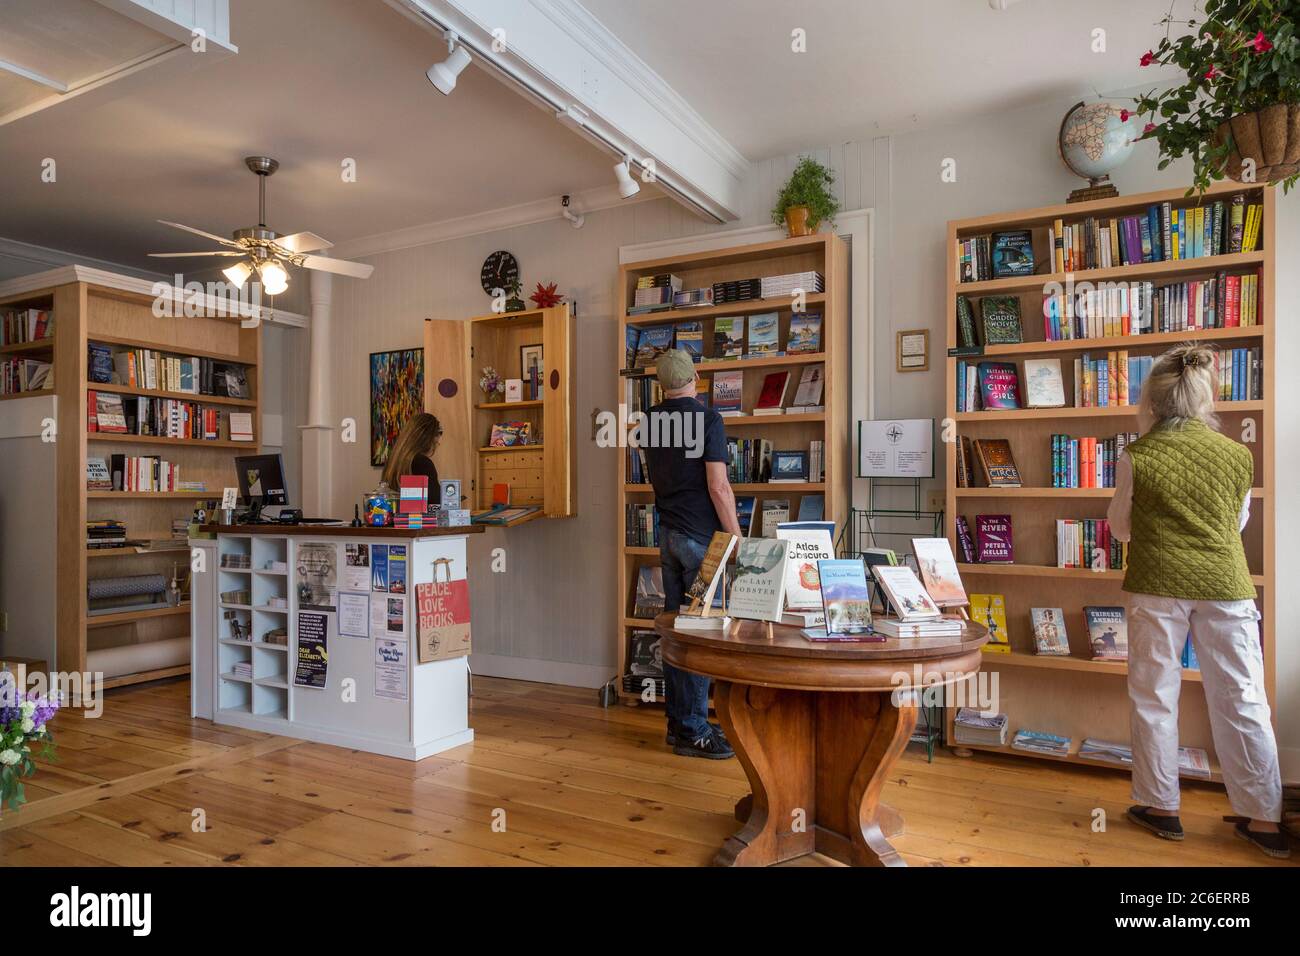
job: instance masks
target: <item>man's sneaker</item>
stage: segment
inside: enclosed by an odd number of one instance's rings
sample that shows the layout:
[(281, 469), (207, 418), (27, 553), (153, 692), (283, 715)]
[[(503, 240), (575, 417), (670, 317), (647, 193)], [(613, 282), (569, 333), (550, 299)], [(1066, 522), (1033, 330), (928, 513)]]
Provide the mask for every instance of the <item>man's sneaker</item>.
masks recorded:
[[(726, 739), (724, 730), (717, 724), (710, 723), (709, 725), (717, 736), (721, 739), (724, 744), (730, 744)], [(676, 732), (670, 727), (666, 733), (665, 741), (668, 746), (675, 746), (677, 738)]]
[(1184, 833), (1178, 817), (1150, 813), (1151, 807), (1133, 806), (1128, 809), (1127, 814), (1129, 820), (1160, 837), (1167, 840), (1180, 841), (1184, 839)]
[(1276, 859), (1289, 859), (1291, 855), (1287, 834), (1280, 832), (1265, 832), (1250, 830), (1248, 822), (1238, 822), (1235, 827), (1235, 832), (1238, 837), (1251, 843), (1267, 855)]
[(708, 759), (728, 759), (734, 756), (734, 751), (722, 735), (715, 732), (711, 726), (705, 734), (693, 740), (682, 738), (674, 747), (673, 752), (677, 755), (703, 758)]

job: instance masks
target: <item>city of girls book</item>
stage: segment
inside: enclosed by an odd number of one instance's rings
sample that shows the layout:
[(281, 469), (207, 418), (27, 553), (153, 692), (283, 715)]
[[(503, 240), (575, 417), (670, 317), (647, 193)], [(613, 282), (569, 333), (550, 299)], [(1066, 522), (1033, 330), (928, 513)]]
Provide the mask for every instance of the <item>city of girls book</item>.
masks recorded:
[(825, 627), (804, 629), (802, 633), (809, 640), (815, 642), (858, 641), (883, 642), (886, 638), (871, 632), (871, 600), (866, 580), (865, 565), (861, 559), (832, 559), (817, 562), (825, 620)]
[(969, 601), (958, 572), (957, 565), (949, 541), (945, 538), (917, 538), (911, 540), (924, 586), (936, 605), (943, 607), (965, 606)]
[(735, 572), (731, 587), (728, 613), (735, 618), (777, 622), (781, 621), (785, 595), (786, 568), (788, 561), (789, 541), (767, 538), (746, 538), (739, 542)]
[(1015, 363), (1003, 362), (980, 362), (978, 366), (978, 382), (984, 410), (1003, 410), (1020, 408), (1018, 371)]

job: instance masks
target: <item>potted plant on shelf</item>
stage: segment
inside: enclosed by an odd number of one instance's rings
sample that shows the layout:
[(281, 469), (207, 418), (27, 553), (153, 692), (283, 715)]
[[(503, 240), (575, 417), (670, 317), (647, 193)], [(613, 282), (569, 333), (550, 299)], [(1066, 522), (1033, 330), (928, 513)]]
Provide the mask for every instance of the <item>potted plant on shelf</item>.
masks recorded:
[(787, 181), (780, 191), (772, 211), (772, 220), (777, 225), (785, 225), (790, 237), (807, 235), (816, 232), (822, 222), (831, 222), (839, 209), (839, 203), (830, 190), (834, 182), (834, 173), (810, 157), (802, 157)]
[(1125, 122), (1132, 115), (1148, 117), (1139, 139), (1155, 139), (1160, 151), (1160, 170), (1184, 155), (1192, 158), (1195, 189), (1202, 192), (1213, 182), (1227, 177), (1239, 182), (1282, 183), (1285, 191), (1300, 177), (1300, 37), (1300, 0), (1204, 0), (1204, 20), (1176, 20), (1167, 15), (1162, 22), (1169, 30), (1176, 24), (1190, 31), (1174, 39), (1168, 36), (1141, 57), (1141, 66), (1176, 66), (1187, 78), (1179, 85), (1137, 98), (1134, 114), (1122, 113)]

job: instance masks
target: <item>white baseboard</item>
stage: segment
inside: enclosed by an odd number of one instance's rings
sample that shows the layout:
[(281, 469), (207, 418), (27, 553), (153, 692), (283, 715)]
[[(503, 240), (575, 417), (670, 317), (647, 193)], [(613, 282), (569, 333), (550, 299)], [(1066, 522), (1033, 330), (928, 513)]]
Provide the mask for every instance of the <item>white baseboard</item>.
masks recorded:
[(471, 653), (469, 660), (471, 673), (477, 676), (485, 676), (588, 688), (599, 688), (614, 676), (614, 667), (478, 653)]

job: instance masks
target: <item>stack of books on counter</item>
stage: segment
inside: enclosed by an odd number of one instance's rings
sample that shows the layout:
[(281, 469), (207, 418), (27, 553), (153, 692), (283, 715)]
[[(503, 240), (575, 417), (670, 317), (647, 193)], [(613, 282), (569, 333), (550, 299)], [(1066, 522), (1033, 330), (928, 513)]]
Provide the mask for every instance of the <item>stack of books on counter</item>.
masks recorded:
[(1007, 743), (1008, 719), (1006, 714), (999, 713), (986, 716), (974, 708), (959, 708), (954, 721), (954, 740), (958, 743), (982, 746), (1003, 746)]
[(963, 622), (959, 617), (946, 615), (938, 619), (909, 622), (902, 621), (892, 617), (879, 617), (873, 619), (873, 630), (893, 638), (923, 638), (956, 636), (962, 634)]
[(797, 288), (808, 294), (824, 292), (824, 276), (816, 271), (806, 271), (775, 276), (769, 276), (761, 278), (761, 293), (763, 298), (790, 297)]
[(1071, 742), (1070, 738), (1021, 728), (1016, 734), (1011, 745), (1015, 749), (1033, 752), (1050, 756), (1063, 757), (1068, 756)]

